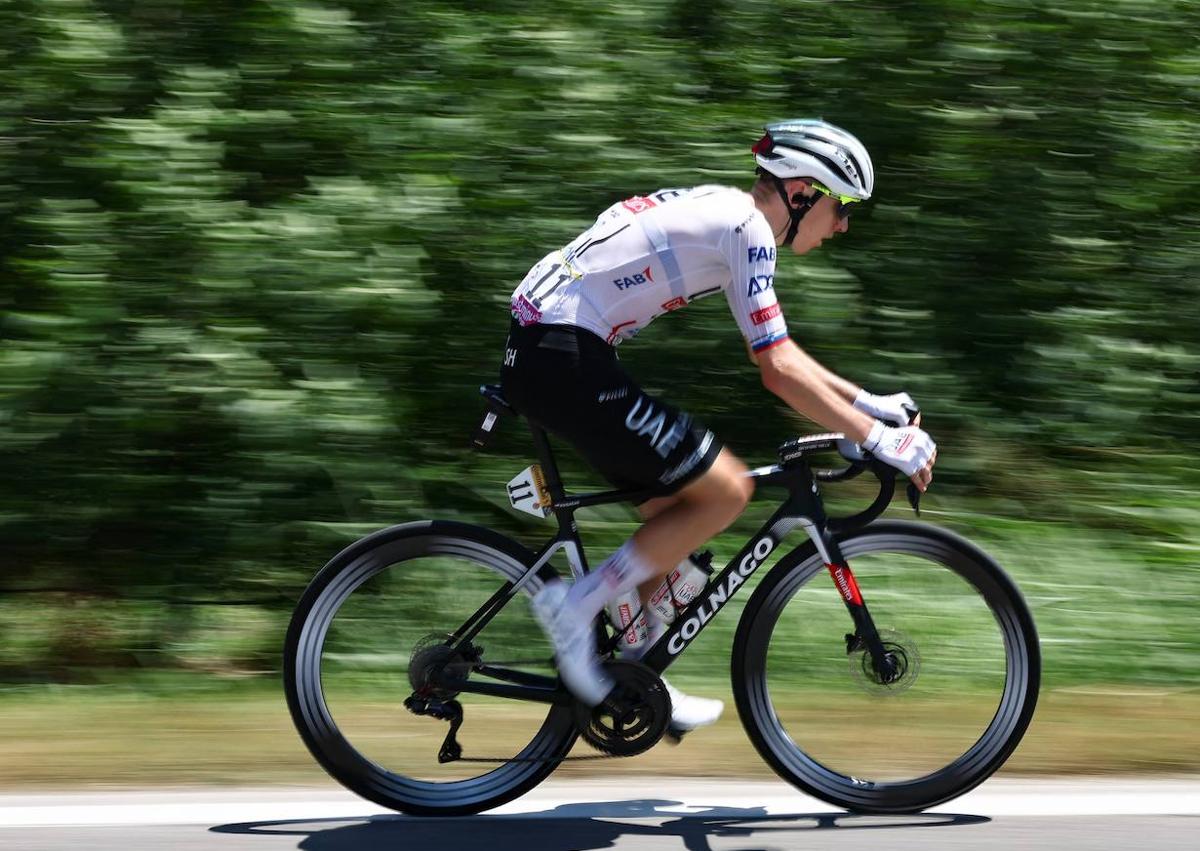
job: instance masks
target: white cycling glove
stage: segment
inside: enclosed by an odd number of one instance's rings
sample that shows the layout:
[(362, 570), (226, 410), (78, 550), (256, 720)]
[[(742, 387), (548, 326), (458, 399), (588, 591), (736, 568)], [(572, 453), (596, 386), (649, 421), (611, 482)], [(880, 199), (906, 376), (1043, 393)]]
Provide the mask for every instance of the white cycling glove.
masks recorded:
[(897, 468), (907, 475), (912, 476), (927, 465), (936, 450), (936, 444), (926, 432), (915, 426), (895, 428), (876, 421), (863, 445), (865, 449), (869, 450), (886, 463)]
[(853, 402), (853, 407), (875, 418), (901, 426), (909, 425), (910, 420), (910, 412), (905, 407), (915, 410), (917, 406), (910, 395), (903, 392), (886, 396), (878, 396), (861, 389)]

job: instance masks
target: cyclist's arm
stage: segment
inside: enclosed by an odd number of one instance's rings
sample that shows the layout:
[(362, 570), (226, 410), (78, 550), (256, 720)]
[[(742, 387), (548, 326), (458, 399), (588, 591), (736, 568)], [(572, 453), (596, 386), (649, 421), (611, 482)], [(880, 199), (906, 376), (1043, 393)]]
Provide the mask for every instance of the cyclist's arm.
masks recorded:
[(794, 410), (829, 430), (843, 433), (859, 444), (866, 439), (875, 421), (872, 417), (854, 408), (851, 403), (859, 390), (856, 386), (826, 369), (813, 359), (791, 340), (787, 339), (780, 344), (758, 353), (756, 358), (764, 386)]
[(726, 235), (725, 249), (732, 279), (725, 295), (747, 343), (752, 361), (759, 365), (765, 385), (795, 410), (827, 428), (844, 433), (857, 442), (865, 440), (874, 422), (872, 417), (853, 408), (852, 403), (859, 391), (858, 387), (827, 370), (806, 354), (790, 339), (774, 287), (776, 249), (770, 227), (760, 213), (752, 215)]

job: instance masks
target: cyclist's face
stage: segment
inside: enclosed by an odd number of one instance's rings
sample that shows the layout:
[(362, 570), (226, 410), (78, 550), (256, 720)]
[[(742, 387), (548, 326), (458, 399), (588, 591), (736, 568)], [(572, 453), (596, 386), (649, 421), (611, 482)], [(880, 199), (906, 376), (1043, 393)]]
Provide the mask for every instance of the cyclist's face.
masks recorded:
[(842, 233), (848, 231), (848, 218), (839, 218), (838, 213), (839, 204), (836, 199), (819, 194), (807, 182), (797, 181), (795, 191), (802, 191), (807, 198), (817, 193), (819, 198), (802, 220), (792, 246), (794, 253), (803, 254), (820, 246), (822, 242), (837, 233)]

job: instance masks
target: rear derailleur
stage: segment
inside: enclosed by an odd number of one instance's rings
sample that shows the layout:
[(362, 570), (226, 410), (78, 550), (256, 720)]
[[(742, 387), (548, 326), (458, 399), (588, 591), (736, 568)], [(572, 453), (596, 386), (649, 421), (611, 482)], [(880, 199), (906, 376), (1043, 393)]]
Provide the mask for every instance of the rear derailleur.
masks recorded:
[(404, 706), (415, 715), (432, 717), (450, 722), (450, 729), (438, 752), (438, 761), (442, 764), (459, 760), (462, 756), (462, 748), (455, 737), (463, 722), (463, 707), (456, 699), (459, 684), (465, 681), (472, 666), (482, 659), (483, 647), (467, 642), (457, 647), (451, 646), (452, 636), (434, 634), (426, 637), (417, 643), (410, 659), (408, 678), (414, 691), (404, 702)]
[(440, 699), (432, 697), (423, 697), (413, 693), (404, 702), (404, 706), (415, 715), (432, 717), (450, 722), (450, 729), (438, 752), (438, 762), (443, 764), (459, 760), (462, 754), (462, 746), (457, 742), (456, 734), (463, 722), (463, 708), (456, 699)]

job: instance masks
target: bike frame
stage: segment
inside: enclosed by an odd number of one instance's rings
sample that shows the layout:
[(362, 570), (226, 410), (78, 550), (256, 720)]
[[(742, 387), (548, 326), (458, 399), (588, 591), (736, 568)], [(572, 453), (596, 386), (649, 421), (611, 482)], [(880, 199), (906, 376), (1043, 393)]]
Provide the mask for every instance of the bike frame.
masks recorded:
[[(855, 631), (847, 635), (848, 651), (856, 639), (866, 648), (878, 670), (888, 673), (892, 668), (861, 592), (833, 534), (821, 500), (816, 476), (806, 461), (799, 461), (754, 469), (747, 474), (760, 486), (784, 486), (788, 497), (720, 573), (710, 580), (704, 592), (677, 616), (664, 635), (639, 660), (658, 674), (663, 673), (686, 649), (797, 526), (802, 526), (824, 561), (848, 611)], [(539, 551), (534, 563), (517, 582), (507, 582), (452, 635), (455, 648), (467, 643), (536, 575), (542, 575), (553, 555), (563, 549), (577, 580), (589, 571), (574, 513), (581, 508), (620, 502), (637, 502), (660, 494), (655, 491), (615, 490), (575, 495), (566, 494), (546, 432), (530, 423), (534, 443), (559, 532)], [(557, 679), (501, 667), (479, 664), (474, 670), (487, 676), (508, 681), (511, 685), (467, 679), (444, 683), (453, 690), (558, 704), (570, 704), (573, 700)], [(606, 638), (598, 625), (598, 639)]]

